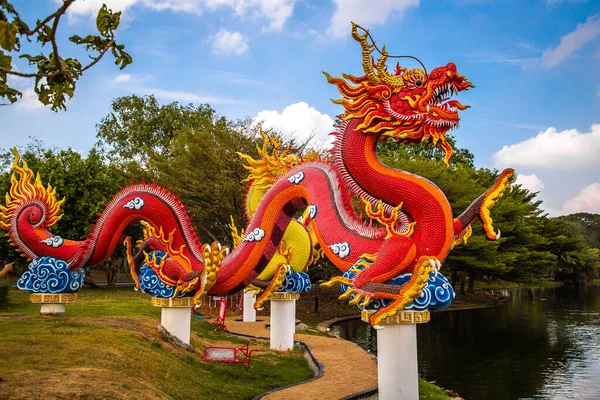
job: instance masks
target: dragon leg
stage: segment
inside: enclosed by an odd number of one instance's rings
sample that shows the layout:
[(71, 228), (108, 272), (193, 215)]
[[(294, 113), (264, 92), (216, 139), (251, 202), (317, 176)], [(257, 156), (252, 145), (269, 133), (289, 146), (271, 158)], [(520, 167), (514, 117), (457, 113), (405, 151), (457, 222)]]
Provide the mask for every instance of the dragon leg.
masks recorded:
[[(383, 299), (394, 300), (385, 307), (379, 310), (371, 319), (371, 324), (376, 325), (383, 319), (393, 315), (398, 311), (403, 309), (417, 297), (421, 295), (421, 292), (427, 281), (429, 272), (438, 270), (441, 264), (437, 257), (422, 256), (416, 259), (417, 248), (411, 237), (401, 235), (393, 235), (384, 242), (376, 255), (363, 255), (361, 260), (357, 262), (356, 267), (362, 266), (367, 268), (352, 270), (358, 274), (352, 279), (341, 277), (336, 277), (322, 285), (331, 286), (335, 284), (347, 285), (347, 290), (339, 298), (344, 299), (351, 297), (350, 304), (358, 304), (362, 302), (361, 306), (366, 306), (374, 299)], [(408, 282), (402, 285), (385, 284), (400, 274), (412, 271), (412, 277)], [(398, 262), (398, 255), (402, 256)], [(374, 260), (372, 264), (367, 263)]]
[(278, 291), (282, 286), (285, 279), (286, 274), (291, 267), (286, 264), (280, 264), (276, 269), (273, 277), (264, 291), (257, 299), (254, 306), (255, 309), (258, 310), (262, 309), (264, 303), (272, 297), (274, 293)]

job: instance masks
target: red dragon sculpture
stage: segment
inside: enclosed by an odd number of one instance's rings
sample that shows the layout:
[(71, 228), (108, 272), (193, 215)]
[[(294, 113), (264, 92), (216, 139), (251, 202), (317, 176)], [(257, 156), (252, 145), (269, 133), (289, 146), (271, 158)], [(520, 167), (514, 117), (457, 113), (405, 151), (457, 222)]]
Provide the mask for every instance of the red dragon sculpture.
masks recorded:
[[(362, 46), (363, 76), (343, 75), (343, 79), (326, 76), (341, 92), (343, 99), (335, 102), (344, 106), (343, 122), (337, 132), (330, 160), (310, 160), (293, 167), (276, 180), (259, 203), (240, 243), (232, 252), (216, 243), (201, 246), (185, 207), (171, 193), (155, 184), (141, 183), (122, 189), (106, 206), (88, 237), (82, 241), (66, 240), (53, 235), (48, 229), (58, 221), (60, 205), (53, 188), (44, 186), (17, 154), (13, 166), (12, 188), (0, 215), (0, 226), (8, 231), (13, 244), (29, 259), (50, 256), (66, 261), (72, 270), (99, 263), (107, 259), (124, 240), (129, 249), (129, 261), (135, 278), (143, 262), (152, 268), (163, 283), (176, 287), (174, 295), (189, 292), (197, 299), (206, 294), (224, 294), (238, 291), (254, 282), (273, 257), (290, 222), (299, 212), (308, 207), (303, 223), (312, 231), (325, 255), (343, 272), (361, 264), (369, 268), (357, 269), (354, 278), (336, 277), (327, 284), (341, 283), (349, 287), (343, 297), (354, 295), (352, 302), (367, 304), (374, 299), (386, 299), (391, 301), (371, 316), (370, 322), (374, 325), (401, 310), (420, 295), (431, 271), (437, 272), (455, 242), (468, 232), (474, 219), (481, 217), (488, 237), (496, 240), (489, 211), (510, 185), (515, 173), (509, 169), (501, 173), (495, 186), (479, 197), (458, 217), (454, 218), (448, 200), (435, 184), (419, 176), (384, 166), (376, 156), (376, 144), (383, 138), (392, 138), (408, 144), (428, 141), (444, 149), (446, 165), (453, 151), (446, 139), (447, 131), (458, 126), (458, 111), (468, 107), (448, 97), (474, 86), (451, 63), (427, 73), (422, 69), (405, 69), (397, 66), (394, 74), (387, 73), (385, 66), (388, 56), (384, 47), (377, 63), (372, 63), (372, 53), (376, 48), (367, 31), (353, 24), (352, 35)], [(135, 255), (130, 241), (124, 236), (131, 225), (139, 221), (146, 221), (146, 237)], [(364, 202), (367, 215), (380, 223), (373, 225), (357, 218), (350, 201), (352, 194)], [(412, 273), (410, 280), (400, 286), (387, 283), (402, 273)], [(157, 250), (167, 253), (164, 257), (153, 256)]]

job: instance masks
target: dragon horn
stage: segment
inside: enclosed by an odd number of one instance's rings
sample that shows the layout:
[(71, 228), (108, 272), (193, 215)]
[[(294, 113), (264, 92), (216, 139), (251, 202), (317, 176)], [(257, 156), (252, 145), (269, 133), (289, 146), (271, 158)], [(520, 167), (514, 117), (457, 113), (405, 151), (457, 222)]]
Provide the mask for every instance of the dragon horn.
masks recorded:
[[(377, 70), (380, 80), (387, 84), (388, 86), (397, 87), (404, 87), (405, 85), (404, 80), (401, 75), (391, 75), (387, 72), (385, 63), (386, 63), (388, 57), (388, 53), (384, 45), (381, 52), (382, 54), (377, 63)], [(404, 70), (400, 68), (398, 63), (397, 69)]]
[[(352, 27), (352, 35), (355, 40), (360, 43), (362, 50), (362, 58), (363, 68), (366, 75), (371, 83), (376, 84), (382, 83), (381, 81), (375, 72), (371, 60), (371, 55), (374, 44), (369, 44), (367, 40), (369, 36), (368, 31), (355, 23), (351, 21)], [(365, 32), (362, 36), (357, 32), (359, 28)]]
[[(377, 74), (375, 71), (371, 58), (372, 52), (376, 47), (374, 42), (369, 43), (367, 39), (371, 36), (368, 31), (352, 21), (352, 37), (361, 44), (362, 51), (363, 67), (365, 74), (371, 83), (376, 84), (384, 83), (393, 87), (404, 87), (405, 85), (404, 81), (401, 75), (390, 75), (386, 70), (385, 64), (388, 58), (388, 54), (384, 46), (381, 52), (381, 56), (377, 63)], [(363, 35), (358, 34), (358, 28), (364, 31)], [(402, 71), (406, 71), (398, 66), (397, 69)]]

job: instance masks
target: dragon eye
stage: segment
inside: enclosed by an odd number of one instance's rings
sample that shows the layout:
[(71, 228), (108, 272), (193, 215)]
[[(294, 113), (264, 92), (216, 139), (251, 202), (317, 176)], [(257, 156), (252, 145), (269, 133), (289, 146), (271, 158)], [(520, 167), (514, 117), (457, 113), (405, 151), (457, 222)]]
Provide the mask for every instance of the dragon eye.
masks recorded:
[(419, 80), (416, 80), (415, 84), (417, 87), (421, 87), (423, 83), (422, 80), (418, 79)]

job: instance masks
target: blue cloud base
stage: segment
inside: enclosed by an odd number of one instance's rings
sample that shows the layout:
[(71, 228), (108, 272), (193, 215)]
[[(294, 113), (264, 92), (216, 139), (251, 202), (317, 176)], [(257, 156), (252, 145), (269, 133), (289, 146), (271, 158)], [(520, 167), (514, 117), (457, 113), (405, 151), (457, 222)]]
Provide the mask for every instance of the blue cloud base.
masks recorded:
[[(151, 267), (144, 263), (141, 267), (139, 275), (140, 290), (154, 297), (161, 298), (170, 298), (174, 297), (176, 287), (165, 283), (161, 280), (156, 273)], [(155, 253), (157, 261), (161, 261), (163, 257), (165, 257), (166, 253), (161, 251), (150, 252), (150, 257), (152, 257)], [(187, 293), (183, 295), (179, 294), (177, 297), (186, 297), (193, 296), (193, 293)]]
[[(430, 272), (428, 279), (428, 283), (423, 290), (421, 296), (413, 300), (404, 310), (420, 311), (427, 310), (434, 311), (443, 309), (449, 306), (455, 297), (455, 292), (446, 277), (439, 273)], [(382, 299), (375, 299), (366, 308), (358, 306), (360, 309), (364, 309), (368, 311), (375, 311), (390, 304), (392, 300)], [(410, 280), (412, 274), (406, 273), (399, 276), (385, 283), (397, 285), (402, 285)], [(350, 269), (357, 268), (355, 265), (343, 274), (344, 278), (352, 279), (356, 276), (356, 272), (350, 272)], [(341, 288), (343, 293), (347, 290), (348, 286), (342, 284)], [(350, 299), (355, 297), (351, 294)], [(362, 267), (358, 267), (360, 269), (365, 269)]]
[(303, 272), (298, 273), (294, 272), (292, 268), (287, 271), (282, 287), (277, 292), (284, 292), (288, 293), (297, 294), (302, 292), (306, 292), (310, 291), (311, 285), (310, 279), (307, 273)]
[(55, 294), (64, 293), (76, 293), (83, 285), (83, 280), (86, 272), (82, 269), (73, 271), (69, 268), (67, 262), (63, 260), (49, 256), (42, 256), (34, 259), (29, 266), (29, 270), (23, 274), (17, 283), (17, 288), (33, 293)]

